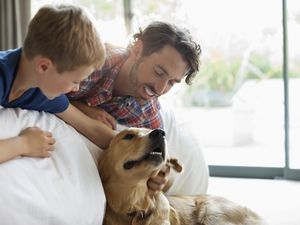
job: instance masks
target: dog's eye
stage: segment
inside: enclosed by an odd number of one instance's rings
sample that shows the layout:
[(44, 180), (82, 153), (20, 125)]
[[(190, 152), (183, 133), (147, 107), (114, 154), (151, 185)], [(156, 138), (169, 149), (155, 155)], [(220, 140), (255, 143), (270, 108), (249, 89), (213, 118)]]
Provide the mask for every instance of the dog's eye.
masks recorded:
[(133, 134), (127, 134), (122, 138), (125, 140), (130, 140), (134, 138), (136, 136)]

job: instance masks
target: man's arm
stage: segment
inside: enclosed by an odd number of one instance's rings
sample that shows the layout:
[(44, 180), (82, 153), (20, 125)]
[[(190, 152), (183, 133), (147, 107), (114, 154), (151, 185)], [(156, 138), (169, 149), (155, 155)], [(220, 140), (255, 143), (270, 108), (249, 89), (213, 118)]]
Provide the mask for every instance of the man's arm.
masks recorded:
[(104, 149), (108, 147), (111, 140), (115, 134), (115, 133), (116, 132), (109, 128), (100, 121), (91, 118), (82, 112), (74, 106), (70, 103), (68, 107), (64, 112), (55, 114), (66, 122), (72, 126), (78, 131), (84, 135), (93, 142), (101, 148)]
[(114, 117), (112, 116), (104, 110), (98, 107), (89, 106), (86, 104), (82, 102), (78, 101), (71, 101), (72, 106), (73, 105), (81, 111), (83, 112), (90, 117), (96, 120), (100, 120), (101, 121), (106, 125), (111, 128), (115, 130), (116, 129), (116, 125), (117, 123)]
[(173, 185), (175, 177), (175, 173), (171, 173), (170, 167), (166, 166), (164, 166), (158, 174), (158, 175), (149, 179), (147, 185), (148, 183), (148, 188), (153, 191), (160, 191), (167, 192), (172, 185)]

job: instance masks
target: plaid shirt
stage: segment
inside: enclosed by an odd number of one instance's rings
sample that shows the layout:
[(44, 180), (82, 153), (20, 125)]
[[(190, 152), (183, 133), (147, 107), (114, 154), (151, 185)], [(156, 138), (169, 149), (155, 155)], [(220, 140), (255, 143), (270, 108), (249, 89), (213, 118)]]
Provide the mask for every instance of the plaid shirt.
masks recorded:
[(160, 106), (158, 98), (154, 98), (141, 104), (137, 101), (135, 97), (129, 96), (120, 96), (116, 97), (112, 95), (113, 88), (115, 80), (122, 66), (130, 54), (125, 48), (117, 48), (110, 45), (106, 44), (106, 59), (104, 65), (101, 70), (96, 70), (86, 79), (81, 82), (80, 85), (79, 91), (70, 93), (67, 95), (70, 100), (78, 100), (86, 103), (90, 106), (97, 106), (103, 109), (115, 118), (119, 124), (132, 127), (144, 127), (152, 129), (159, 128), (163, 128), (163, 124), (161, 116), (159, 112)]

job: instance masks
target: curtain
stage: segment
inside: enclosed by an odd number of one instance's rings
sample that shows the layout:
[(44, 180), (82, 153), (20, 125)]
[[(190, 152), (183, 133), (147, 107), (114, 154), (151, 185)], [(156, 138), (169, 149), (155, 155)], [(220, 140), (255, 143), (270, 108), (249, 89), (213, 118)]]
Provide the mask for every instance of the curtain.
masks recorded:
[(0, 50), (5, 50), (13, 48), (21, 47), (26, 34), (27, 27), (30, 20), (31, 14), (31, 5), (30, 0), (0, 0)]

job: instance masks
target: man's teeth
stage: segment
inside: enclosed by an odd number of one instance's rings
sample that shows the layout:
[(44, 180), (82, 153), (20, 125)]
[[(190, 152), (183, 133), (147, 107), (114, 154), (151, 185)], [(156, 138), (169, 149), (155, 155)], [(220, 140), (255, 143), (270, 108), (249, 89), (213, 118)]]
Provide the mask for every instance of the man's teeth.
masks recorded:
[(149, 96), (153, 96), (156, 94), (152, 91), (151, 90), (149, 87), (146, 87), (144, 88), (146, 92)]
[(163, 152), (150, 152), (150, 155), (160, 155), (161, 157), (162, 153)]

